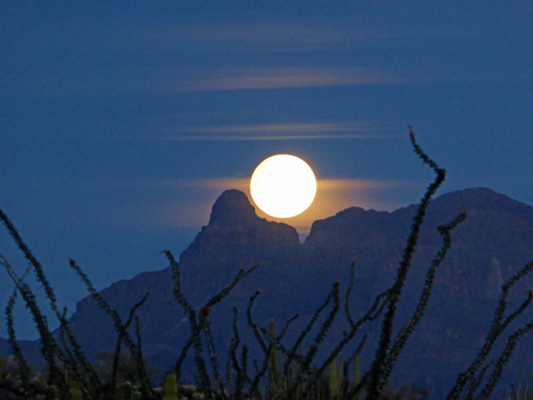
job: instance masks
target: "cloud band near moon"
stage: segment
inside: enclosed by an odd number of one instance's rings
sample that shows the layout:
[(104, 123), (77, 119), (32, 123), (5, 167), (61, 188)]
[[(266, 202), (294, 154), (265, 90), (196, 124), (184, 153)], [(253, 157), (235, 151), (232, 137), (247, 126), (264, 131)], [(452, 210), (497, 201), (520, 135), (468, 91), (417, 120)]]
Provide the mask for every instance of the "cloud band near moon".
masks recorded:
[[(359, 179), (317, 179), (317, 193), (312, 205), (303, 213), (291, 218), (275, 218), (264, 213), (254, 204), (250, 192), (250, 178), (200, 178), (186, 180), (174, 181), (168, 180), (164, 181), (152, 182), (153, 187), (165, 188), (172, 191), (176, 190), (179, 194), (174, 201), (161, 204), (148, 204), (143, 206), (144, 210), (135, 214), (144, 216), (138, 223), (142, 226), (150, 225), (154, 226), (181, 227), (199, 227), (207, 224), (212, 206), (218, 196), (225, 190), (231, 188), (240, 190), (245, 193), (259, 216), (266, 219), (286, 223), (296, 228), (300, 234), (305, 236), (309, 231), (313, 221), (329, 217), (344, 209), (356, 205), (361, 208), (391, 211), (404, 205), (403, 199), (420, 189), (415, 182), (395, 182)], [(141, 186), (146, 187), (150, 183), (146, 182)], [(132, 213), (124, 212), (125, 216)]]

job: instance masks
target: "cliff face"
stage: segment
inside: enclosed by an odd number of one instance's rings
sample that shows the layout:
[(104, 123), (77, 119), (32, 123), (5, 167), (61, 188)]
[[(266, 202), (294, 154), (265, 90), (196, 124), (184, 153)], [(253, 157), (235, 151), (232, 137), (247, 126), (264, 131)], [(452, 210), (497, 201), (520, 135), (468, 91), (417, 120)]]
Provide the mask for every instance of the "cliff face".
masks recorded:
[[(236, 190), (227, 190), (214, 203), (208, 226), (203, 227), (189, 247), (181, 254), (180, 263), (183, 290), (193, 307), (199, 308), (215, 293), (230, 282), (239, 270), (260, 263), (260, 268), (240, 283), (223, 303), (214, 307), (210, 315), (220, 353), (224, 355), (231, 336), (231, 307), (236, 304), (242, 317), (250, 296), (257, 290), (262, 292), (254, 312), (258, 321), (266, 325), (271, 317), (281, 324), (298, 312), (301, 318), (293, 325), (296, 332), (303, 327), (338, 277), (343, 290), (346, 286), (350, 263), (357, 257), (356, 280), (351, 306), (355, 315), (360, 315), (379, 292), (392, 283), (417, 206), (411, 206), (389, 213), (352, 207), (324, 220), (315, 222), (305, 243), (300, 244), (296, 230), (285, 224), (270, 222), (257, 216), (253, 207), (243, 193)], [(408, 317), (421, 291), (426, 271), (442, 243), (436, 228), (452, 220), (464, 205), (468, 215), (467, 220), (453, 232), (452, 248), (437, 275), (434, 291), (424, 318), (399, 361), (394, 377), (399, 382), (416, 382), (440, 393), (454, 381), (457, 374), (476, 353), (484, 338), (502, 282), (533, 258), (533, 208), (488, 189), (471, 189), (446, 194), (436, 199), (430, 207), (400, 306), (398, 328)], [(139, 311), (144, 353), (150, 364), (164, 370), (174, 363), (190, 332), (184, 313), (173, 295), (172, 271), (168, 269), (141, 274), (130, 280), (117, 282), (101, 292), (104, 298), (125, 317), (132, 306), (150, 290), (150, 298)], [(86, 298), (79, 302), (71, 323), (82, 344), (92, 354), (114, 347), (116, 335), (110, 318), (101, 311), (92, 299)], [(525, 372), (533, 368), (533, 362), (524, 349), (531, 348), (533, 340), (520, 346), (510, 364), (510, 373)], [(378, 324), (369, 329), (370, 338), (361, 357), (363, 366), (372, 359)], [(533, 287), (531, 276), (513, 290), (509, 307), (521, 300), (526, 289)], [(333, 337), (339, 338), (343, 329), (341, 323), (332, 330)], [(435, 365), (447, 365), (446, 370), (435, 374)], [(246, 338), (248, 328), (244, 324), (242, 336)]]
[[(484, 187), (453, 192), (440, 196), (430, 206), (421, 234), (411, 273), (420, 277), (424, 272), (441, 245), (441, 239), (436, 228), (450, 221), (459, 214), (461, 207), (466, 208), (467, 220), (452, 232), (452, 247), (437, 277), (437, 286), (449, 296), (471, 300), (497, 300), (501, 283), (533, 258), (533, 208)], [(305, 252), (311, 254), (313, 259), (319, 258), (343, 269), (355, 256), (360, 260), (359, 267), (360, 274), (376, 281), (375, 276), (392, 278), (405, 245), (416, 206), (412, 205), (389, 213), (352, 207), (324, 220), (314, 222), (309, 236), (304, 245)], [(533, 284), (533, 280), (530, 276), (517, 289), (517, 293), (521, 293)]]
[(236, 190), (229, 190), (222, 193), (214, 204), (208, 225), (202, 229), (189, 247), (181, 254), (180, 263), (183, 267), (182, 277), (184, 282), (188, 282), (183, 291), (195, 300), (199, 300), (199, 293), (212, 294), (221, 287), (221, 283), (230, 282), (240, 268), (247, 269), (259, 263), (263, 266), (262, 271), (258, 273), (262, 275), (265, 269), (272, 269), (277, 264), (299, 251), (299, 239), (297, 231), (292, 227), (282, 223), (271, 222), (257, 216), (253, 207), (244, 193)]

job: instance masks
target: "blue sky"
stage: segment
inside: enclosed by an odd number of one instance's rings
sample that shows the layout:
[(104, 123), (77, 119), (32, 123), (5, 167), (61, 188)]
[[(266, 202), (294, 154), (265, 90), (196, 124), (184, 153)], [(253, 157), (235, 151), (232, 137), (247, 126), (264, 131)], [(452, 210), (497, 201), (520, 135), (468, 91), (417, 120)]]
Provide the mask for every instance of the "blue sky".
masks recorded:
[[(413, 125), (421, 146), (449, 171), (443, 192), (483, 185), (533, 206), (532, 168), (533, 84), (533, 4), (527, 1), (505, 2), (265, 2), (76, 2), (0, 2), (0, 185), (0, 203), (47, 270), (61, 302), (71, 309), (85, 292), (68, 268), (68, 256), (77, 260), (99, 289), (143, 271), (161, 269), (167, 266), (160, 250), (169, 249), (179, 255), (208, 221), (211, 206), (223, 189), (236, 188), (248, 192), (248, 181), (256, 165), (269, 156), (281, 152), (300, 156), (312, 166), (319, 181), (316, 202), (301, 216), (286, 220), (305, 237), (313, 220), (327, 217), (351, 205), (390, 211), (417, 201), (432, 175), (413, 154), (408, 139), (408, 125)], [(0, 233), (1, 252), (20, 272), (26, 265), (4, 231)], [(6, 303), (12, 285), (5, 272), (0, 273), (0, 306)], [(22, 333), (31, 324), (21, 321)]]

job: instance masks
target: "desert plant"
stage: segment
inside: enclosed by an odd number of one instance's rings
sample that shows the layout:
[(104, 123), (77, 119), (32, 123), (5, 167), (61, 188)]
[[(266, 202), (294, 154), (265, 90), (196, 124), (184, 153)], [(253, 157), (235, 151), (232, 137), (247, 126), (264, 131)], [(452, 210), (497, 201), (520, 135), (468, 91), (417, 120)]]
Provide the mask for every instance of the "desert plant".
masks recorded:
[(79, 384), (74, 379), (70, 379), (69, 381), (68, 379), (69, 385), (69, 393), (71, 400), (82, 400), (82, 393)]
[(178, 383), (176, 377), (176, 376), (173, 372), (169, 372), (165, 377), (163, 385), (163, 400), (177, 400), (178, 398)]
[[(252, 308), (260, 293), (256, 292), (250, 297), (246, 311), (247, 326), (255, 342), (255, 349), (241, 342), (238, 323), (238, 310), (234, 306), (232, 326), (233, 336), (226, 354), (226, 372), (222, 374), (208, 316), (212, 308), (218, 306), (242, 280), (252, 273), (259, 265), (238, 273), (233, 280), (198, 308), (194, 309), (181, 290), (180, 266), (170, 251), (164, 252), (173, 272), (174, 295), (188, 317), (190, 335), (183, 345), (172, 371), (166, 376), (163, 392), (165, 398), (177, 398), (177, 387), (187, 398), (246, 399), (293, 399), (297, 400), (348, 399), (424, 399), (426, 392), (405, 386), (392, 390), (389, 378), (402, 350), (424, 315), (438, 270), (451, 246), (451, 232), (466, 219), (465, 209), (459, 210), (456, 218), (438, 228), (443, 243), (428, 268), (418, 301), (409, 319), (396, 330), (398, 307), (419, 239), (421, 227), (432, 198), (445, 179), (446, 172), (421, 149), (411, 128), (410, 136), (414, 151), (420, 159), (434, 171), (435, 179), (427, 188), (416, 211), (393, 284), (376, 296), (369, 308), (356, 319), (349, 307), (354, 285), (355, 261), (351, 264), (348, 285), (345, 292), (341, 293), (339, 281), (334, 282), (327, 296), (292, 343), (286, 343), (285, 336), (298, 315), (286, 321), (278, 334), (274, 321), (270, 321), (267, 329), (253, 319)], [(21, 386), (26, 393), (43, 392), (46, 398), (72, 399), (76, 398), (91, 399), (117, 398), (122, 391), (130, 397), (141, 397), (148, 400), (159, 398), (159, 392), (150, 385), (149, 374), (143, 355), (137, 312), (148, 298), (149, 292), (133, 306), (125, 321), (102, 297), (79, 266), (71, 258), (70, 265), (85, 284), (93, 299), (112, 319), (118, 335), (111, 368), (106, 377), (99, 376), (95, 366), (89, 361), (75, 337), (66, 317), (66, 309), (60, 310), (53, 290), (44, 274), (44, 270), (5, 213), (0, 209), (0, 219), (30, 264), (60, 325), (58, 333), (53, 334), (32, 290), (6, 259), (0, 256), (1, 263), (16, 286), (6, 308), (9, 338), (18, 366)], [(489, 356), (511, 323), (530, 306), (533, 294), (529, 291), (521, 304), (511, 312), (506, 313), (507, 299), (513, 286), (533, 270), (533, 262), (524, 267), (502, 285), (501, 293), (485, 343), (469, 367), (459, 375), (448, 396), (448, 400), (458, 399), (489, 398), (518, 342), (533, 329), (533, 321), (510, 333), (499, 355), (487, 362)], [(19, 293), (32, 315), (40, 336), (42, 354), (46, 363), (45, 385), (39, 380), (30, 380), (28, 366), (16, 340), (12, 310)], [(367, 340), (361, 328), (373, 321), (379, 321), (379, 337), (374, 357), (365, 373), (360, 370), (359, 355)], [(333, 326), (343, 315), (348, 325), (343, 337), (319, 360), (318, 354)], [(183, 365), (190, 352), (196, 369), (197, 387), (188, 391), (179, 384)], [(129, 380), (119, 380), (122, 344), (128, 348), (134, 376)], [(528, 395), (528, 384), (512, 393), (516, 398)], [(353, 370), (353, 379), (349, 378), (349, 370)]]
[(503, 400), (533, 400), (533, 391), (530, 390), (529, 381), (529, 374), (526, 379), (523, 374), (519, 380), (517, 387), (511, 386), (509, 396)]

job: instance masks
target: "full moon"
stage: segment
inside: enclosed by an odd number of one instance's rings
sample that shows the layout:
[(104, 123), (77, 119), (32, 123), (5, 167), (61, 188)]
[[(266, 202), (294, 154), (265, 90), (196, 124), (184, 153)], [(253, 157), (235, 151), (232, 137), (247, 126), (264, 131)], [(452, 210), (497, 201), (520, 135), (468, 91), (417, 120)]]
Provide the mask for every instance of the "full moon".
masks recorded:
[(295, 156), (284, 154), (280, 154), (267, 158), (257, 166), (251, 178), (250, 186), (252, 199), (260, 209), (271, 216), (279, 218), (289, 218), (298, 215), (307, 209), (313, 201), (316, 193), (317, 185), (315, 176), (309, 165), (299, 158)]

